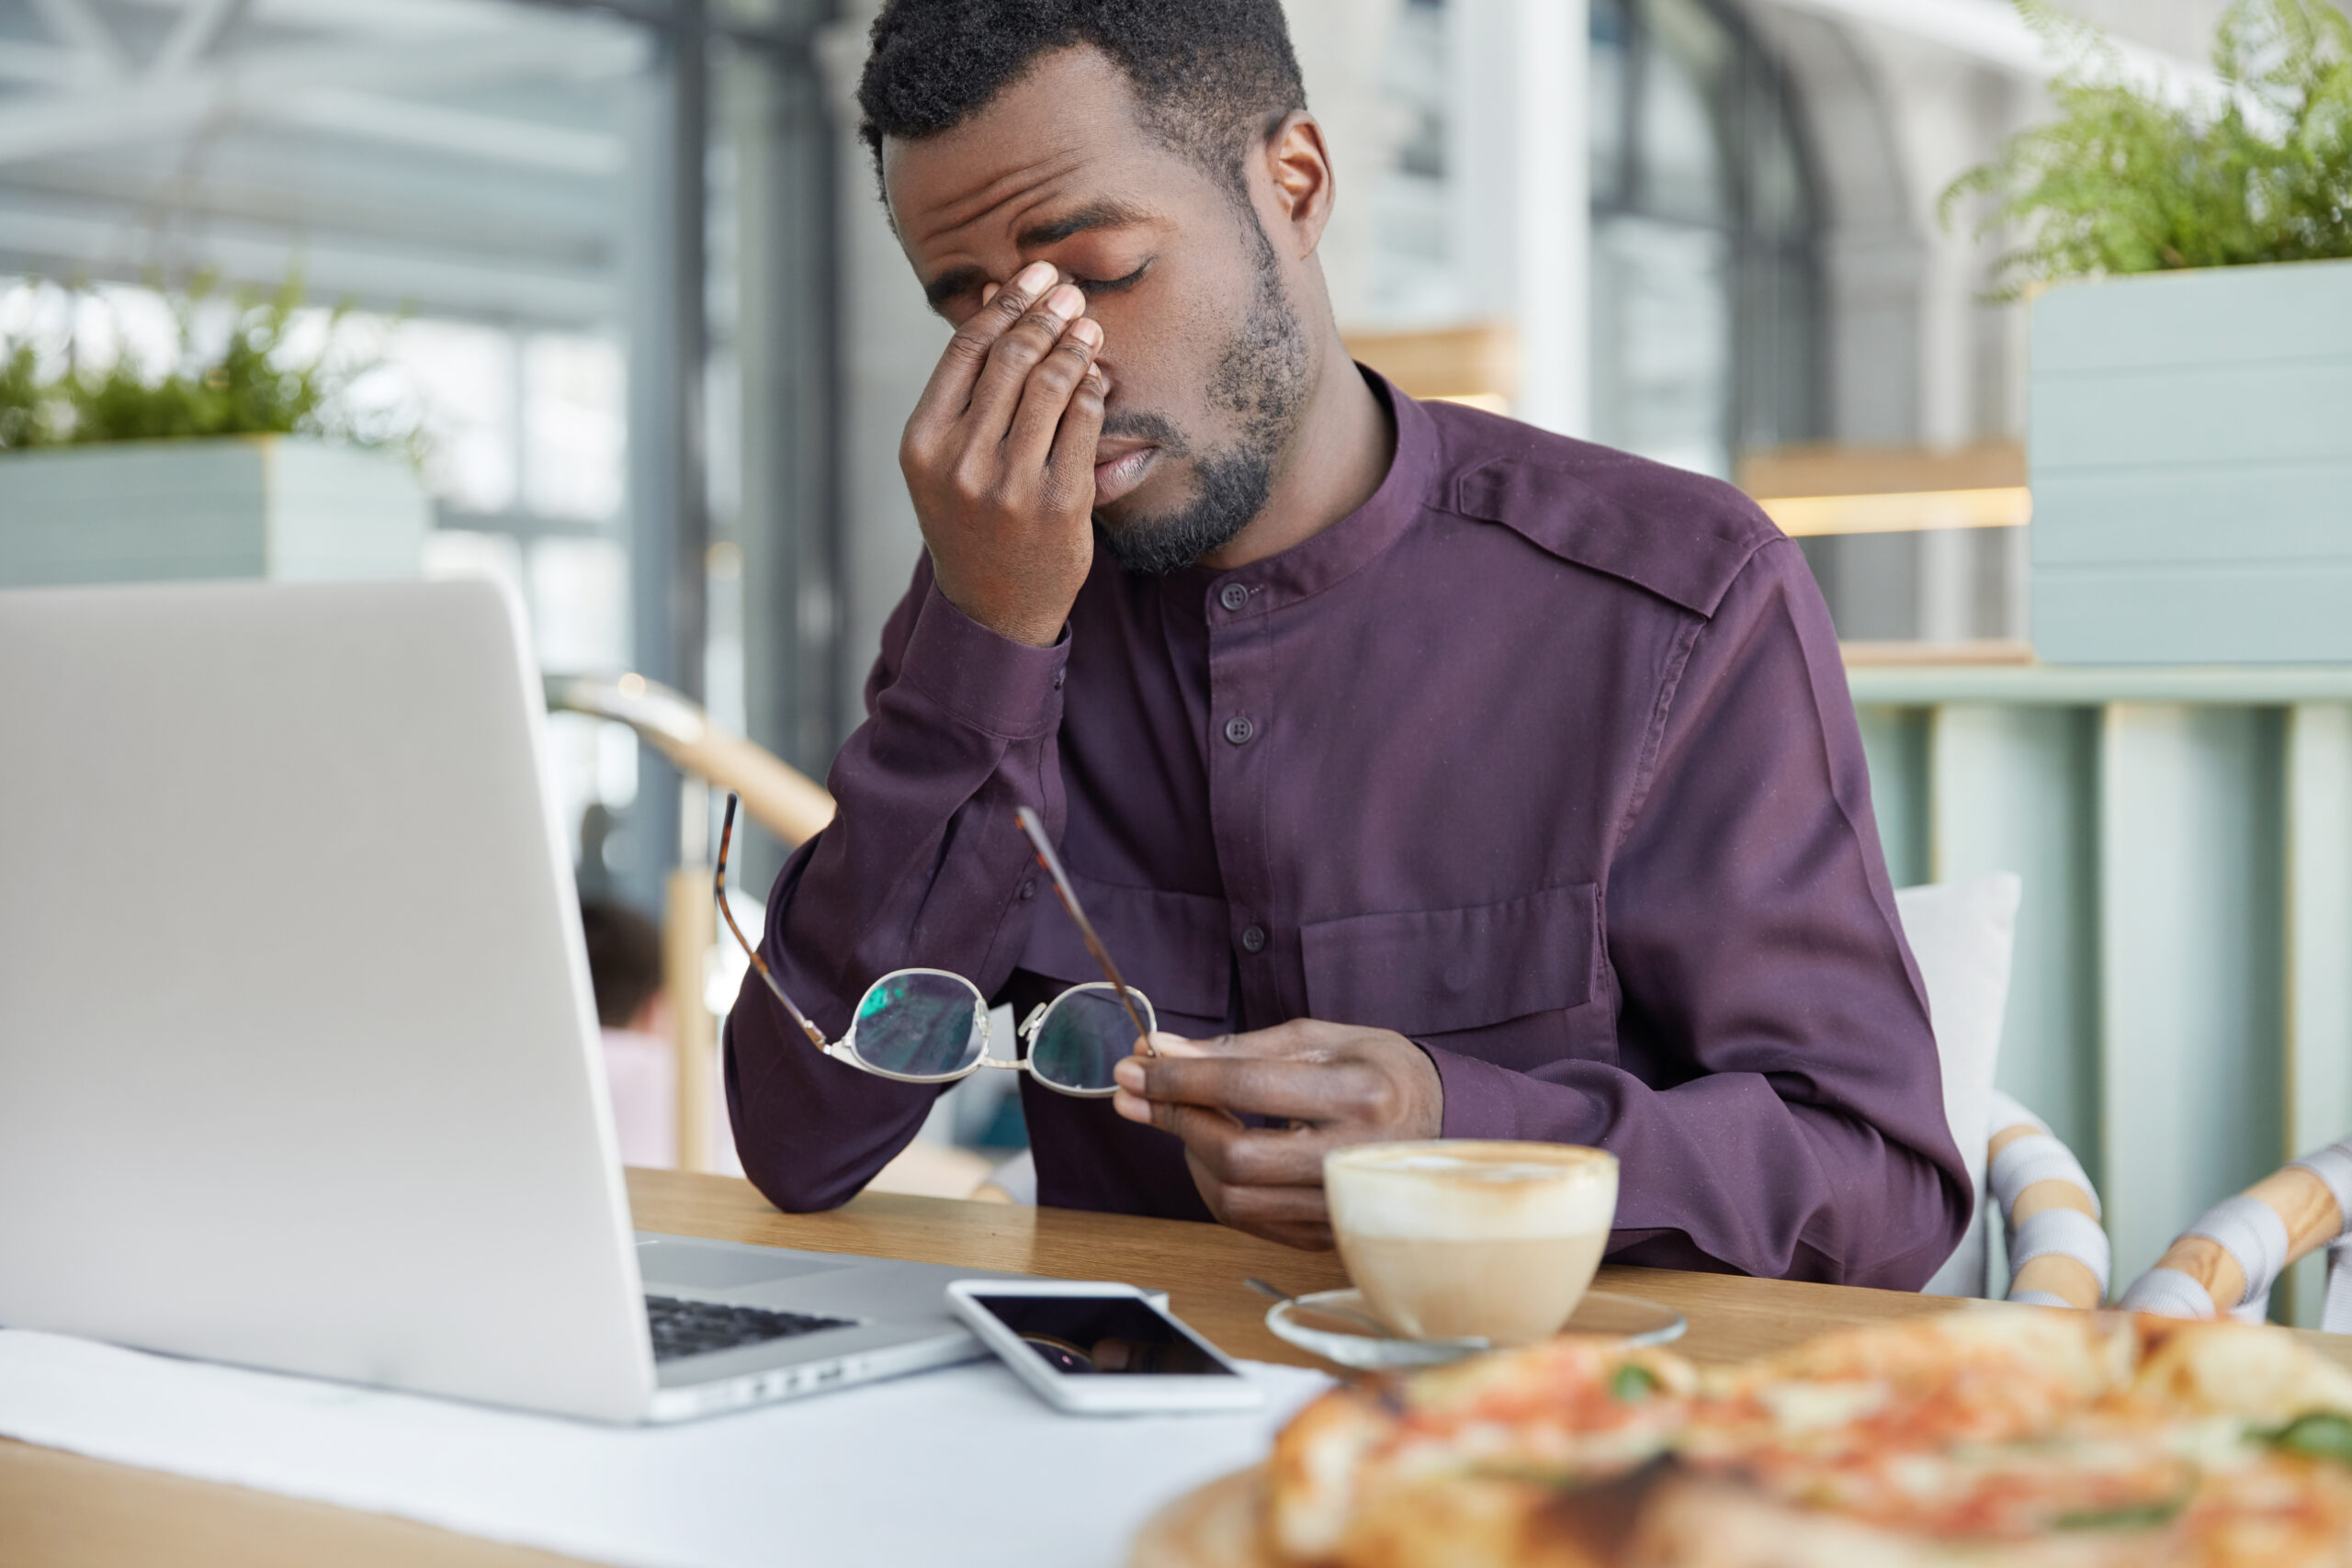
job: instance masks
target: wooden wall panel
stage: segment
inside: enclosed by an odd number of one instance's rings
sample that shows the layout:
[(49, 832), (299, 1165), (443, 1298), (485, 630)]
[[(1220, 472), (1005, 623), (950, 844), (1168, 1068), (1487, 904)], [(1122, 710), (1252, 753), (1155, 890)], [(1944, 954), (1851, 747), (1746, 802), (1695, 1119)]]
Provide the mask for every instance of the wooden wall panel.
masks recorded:
[(2113, 278), (2052, 288), (2033, 302), (2029, 448), (2033, 497), (2031, 623), (2034, 646), (2051, 662), (2173, 664), (2352, 661), (2352, 547), (2341, 524), (2352, 512), (2345, 484), (2352, 454), (2352, 262), (2335, 261)]
[(2120, 703), (2108, 707), (2102, 733), (2100, 856), (2101, 1167), (2117, 1280), (2127, 1281), (2154, 1263), (2174, 1235), (2215, 1199), (2257, 1179), (2281, 1160), (2283, 1022), (2278, 965), (2283, 923), (2279, 859), (2279, 722), (2277, 710)]
[[(2314, 703), (2296, 705), (2286, 712), (2285, 829), (2286, 921), (2284, 963), (2286, 1152), (2292, 1156), (2352, 1134), (2352, 705)], [(2317, 1326), (2324, 1276), (2323, 1254), (2296, 1268), (2281, 1293), (2299, 1326)]]
[(1928, 741), (1931, 709), (1876, 705), (1857, 706), (1857, 715), (1871, 779), (1873, 806), (1890, 875), (1895, 886), (1911, 886), (1933, 880), (1928, 815)]
[[(2352, 1134), (2352, 667), (1957, 666), (1851, 667), (1891, 864), (1900, 883), (2016, 870), (2025, 884), (1999, 1082), (2046, 1116), (2086, 1162), (2108, 1202), (2119, 1291), (2204, 1209), (2297, 1154)], [(2308, 1326), (2317, 1321), (2317, 1268), (2300, 1269), (2273, 1298), (2273, 1314)]]
[(2023, 883), (2010, 990), (1996, 1080), (2001, 1088), (2035, 1110), (2094, 1171), (2100, 1156), (2097, 987), (2085, 982), (2098, 964), (2097, 802), (2098, 743), (2095, 711), (2067, 706), (2010, 706), (1964, 702), (1933, 709), (1929, 795), (1935, 881), (1961, 881), (2004, 870), (2018, 874)]

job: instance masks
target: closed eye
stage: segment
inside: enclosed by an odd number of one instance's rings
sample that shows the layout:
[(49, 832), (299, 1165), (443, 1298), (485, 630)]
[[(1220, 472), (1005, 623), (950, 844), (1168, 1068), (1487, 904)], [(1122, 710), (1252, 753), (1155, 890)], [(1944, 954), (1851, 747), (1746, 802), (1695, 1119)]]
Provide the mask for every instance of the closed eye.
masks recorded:
[(1135, 286), (1149, 269), (1156, 258), (1147, 258), (1143, 264), (1128, 274), (1116, 279), (1097, 281), (1073, 276), (1070, 281), (1091, 298), (1098, 295), (1121, 292)]

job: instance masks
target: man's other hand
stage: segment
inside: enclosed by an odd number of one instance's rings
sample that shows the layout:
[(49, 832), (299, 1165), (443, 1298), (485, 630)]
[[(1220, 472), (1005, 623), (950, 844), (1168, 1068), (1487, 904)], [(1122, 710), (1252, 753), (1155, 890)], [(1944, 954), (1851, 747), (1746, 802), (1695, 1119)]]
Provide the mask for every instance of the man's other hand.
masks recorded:
[[(1435, 1065), (1416, 1043), (1390, 1031), (1301, 1020), (1270, 1029), (1198, 1043), (1159, 1032), (1151, 1038), (1157, 1056), (1132, 1056), (1118, 1064), (1114, 1106), (1120, 1115), (1168, 1130), (1184, 1142), (1193, 1179), (1213, 1213), (1227, 1225), (1295, 1247), (1328, 1249), (1333, 1243), (1322, 1183), (1322, 1157), (1332, 1149), (1354, 1144), (1436, 1138), (1442, 1128), (1442, 1088)], [(1274, 1119), (1273, 1127), (1250, 1128), (1239, 1118), (1250, 1115)]]
[(1044, 648), (1055, 642), (1091, 565), (1095, 456), (1108, 387), (1093, 358), (1103, 340), (1100, 325), (1083, 315), (1084, 295), (1040, 261), (1023, 269), (955, 333), (905, 429), (900, 462), (942, 593), (971, 617), (1008, 638)]

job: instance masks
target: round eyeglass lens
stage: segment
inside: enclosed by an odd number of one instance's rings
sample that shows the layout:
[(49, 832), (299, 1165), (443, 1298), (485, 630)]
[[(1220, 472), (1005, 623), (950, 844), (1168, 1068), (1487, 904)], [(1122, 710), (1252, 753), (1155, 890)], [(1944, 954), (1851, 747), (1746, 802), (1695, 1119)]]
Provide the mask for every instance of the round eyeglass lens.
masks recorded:
[(883, 1071), (920, 1078), (943, 1077), (963, 1071), (977, 1062), (984, 1048), (985, 1007), (977, 990), (964, 979), (943, 974), (905, 971), (884, 976), (866, 995), (854, 1024), (854, 1050), (861, 1060)]
[[(1135, 1053), (1136, 1029), (1126, 1010), (1108, 984), (1096, 983), (1067, 990), (1054, 1004), (1029, 1044), (1029, 1060), (1039, 1079), (1065, 1089), (1100, 1092), (1114, 1088), (1113, 1070), (1118, 1061)], [(1148, 999), (1131, 987), (1128, 993), (1148, 1029), (1156, 1029), (1156, 1018)]]

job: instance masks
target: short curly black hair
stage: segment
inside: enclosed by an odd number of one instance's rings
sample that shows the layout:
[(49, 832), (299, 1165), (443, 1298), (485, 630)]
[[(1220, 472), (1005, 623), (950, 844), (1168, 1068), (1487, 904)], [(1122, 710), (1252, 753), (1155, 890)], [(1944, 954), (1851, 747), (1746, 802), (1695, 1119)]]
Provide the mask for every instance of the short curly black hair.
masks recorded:
[(878, 186), (884, 138), (918, 140), (947, 131), (978, 112), (1048, 52), (1081, 44), (1097, 48), (1123, 71), (1134, 86), (1149, 130), (1238, 194), (1242, 190), (1243, 157), (1287, 115), (1306, 106), (1280, 0), (888, 0), (870, 28), (871, 49), (858, 89), (862, 137), (872, 152)]

